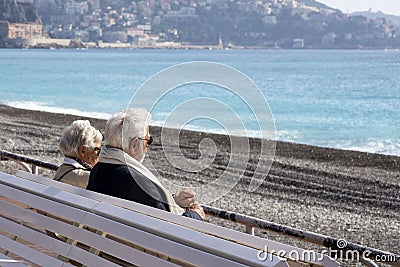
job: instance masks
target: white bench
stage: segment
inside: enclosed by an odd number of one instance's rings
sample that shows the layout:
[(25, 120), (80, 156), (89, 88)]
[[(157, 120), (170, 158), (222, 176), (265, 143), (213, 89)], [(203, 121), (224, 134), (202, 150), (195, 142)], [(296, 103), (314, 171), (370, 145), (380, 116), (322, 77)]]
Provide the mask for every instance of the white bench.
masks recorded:
[[(261, 266), (299, 266), (303, 265), (338, 266), (336, 262), (324, 255), (318, 255), (317, 260), (301, 259), (299, 263), (268, 254), (268, 261), (260, 261), (257, 256), (259, 252), (268, 246), (268, 250), (283, 251), (297, 251), (296, 255), (308, 255), (301, 249), (260, 238), (210, 224), (175, 215), (135, 203), (89, 191), (48, 179), (40, 176), (18, 171), (17, 175), (24, 178), (1, 174), (1, 185), (13, 188), (20, 194), (46, 199), (34, 208), (50, 214), (52, 218), (30, 211), (29, 217), (36, 217), (27, 222), (35, 221), (40, 227), (70, 238), (66, 243), (48, 236), (44, 236), (51, 241), (69, 245), (71, 251), (80, 249), (78, 253), (87, 253), (99, 260), (106, 260), (90, 252), (95, 252), (106, 255), (110, 255), (124, 262), (142, 266), (162, 266), (161, 264), (175, 264), (187, 266), (193, 265), (200, 266), (233, 266), (238, 265)], [(52, 220), (56, 218), (68, 219), (70, 223), (61, 222), (61, 228), (73, 227), (78, 234), (67, 233), (59, 227), (55, 228), (51, 223), (41, 221)], [(65, 211), (57, 212), (58, 208), (49, 208), (54, 205), (65, 205), (69, 208), (73, 208), (74, 212), (70, 214)], [(69, 259), (81, 262), (82, 260), (66, 255), (57, 250), (61, 259)], [(83, 264), (89, 266), (101, 266), (87, 259)], [(80, 221), (76, 212), (84, 214), (85, 221)], [(98, 234), (85, 230), (84, 227), (94, 228)], [(81, 249), (78, 245), (90, 247), (89, 252)], [(106, 249), (114, 241), (115, 250)], [(7, 227), (8, 232), (12, 231), (16, 226)], [(131, 257), (130, 250), (134, 250), (136, 254)], [(162, 259), (154, 257), (157, 253)], [(18, 196), (10, 199), (19, 200)], [(15, 195), (6, 194), (8, 198)], [(48, 208), (47, 201), (52, 203)], [(31, 206), (31, 201), (25, 201)], [(15, 235), (20, 232), (14, 230)], [(170, 261), (163, 261), (166, 257)]]
[[(262, 262), (257, 259), (257, 250), (152, 217), (130, 210), (82, 196), (42, 184), (24, 179), (11, 175), (0, 173), (0, 195), (4, 198), (0, 202), (0, 222), (1, 230), (18, 238), (14, 240), (1, 235), (0, 244), (1, 248), (17, 255), (27, 261), (42, 266), (70, 266), (75, 262), (87, 266), (117, 266), (121, 265), (132, 266), (210, 266), (288, 266), (286, 260), (271, 255), (271, 260), (267, 262)], [(42, 230), (48, 230), (69, 239), (67, 243), (49, 236)], [(46, 250), (53, 253), (56, 257), (47, 254), (41, 251)], [(19, 239), (28, 242), (30, 246), (18, 241)], [(188, 224), (195, 220), (185, 218)], [(100, 257), (96, 254), (102, 254), (109, 257)], [(30, 206), (29, 210), (22, 205)]]

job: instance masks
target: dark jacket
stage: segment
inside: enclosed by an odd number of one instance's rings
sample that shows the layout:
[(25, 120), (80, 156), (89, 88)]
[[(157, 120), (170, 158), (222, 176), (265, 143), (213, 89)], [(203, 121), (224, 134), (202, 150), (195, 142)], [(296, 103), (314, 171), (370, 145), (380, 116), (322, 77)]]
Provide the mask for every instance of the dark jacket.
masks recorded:
[[(140, 173), (132, 168), (130, 173), (130, 171), (126, 165), (121, 165), (98, 162), (91, 171), (88, 185), (86, 189), (100, 193), (128, 200), (132, 201), (163, 210), (170, 211), (169, 205), (162, 202), (162, 198), (160, 193), (154, 184)], [(146, 188), (150, 188), (152, 196), (157, 196), (154, 198), (148, 194), (136, 183), (135, 179), (139, 179), (147, 183)], [(200, 216), (194, 211), (187, 211), (182, 215), (184, 216), (200, 220), (202, 220)]]

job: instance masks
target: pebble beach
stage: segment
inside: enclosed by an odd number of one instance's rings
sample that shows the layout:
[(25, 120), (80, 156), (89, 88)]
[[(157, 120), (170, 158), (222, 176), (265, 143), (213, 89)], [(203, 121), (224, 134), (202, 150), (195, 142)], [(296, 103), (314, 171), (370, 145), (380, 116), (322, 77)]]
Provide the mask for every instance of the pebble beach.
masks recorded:
[[(261, 218), (265, 220), (345, 240), (378, 249), (400, 254), (400, 157), (344, 150), (325, 148), (277, 141), (275, 156), (271, 168), (262, 185), (254, 192), (250, 193), (247, 189), (258, 159), (260, 140), (250, 139), (251, 151), (245, 174), (230, 192), (208, 205), (223, 209)], [(0, 105), (0, 149), (53, 163), (60, 164), (63, 158), (58, 149), (58, 142), (62, 129), (76, 119), (88, 119), (93, 126), (104, 132), (105, 120), (69, 115), (26, 110)], [(198, 173), (189, 173), (172, 166), (164, 154), (160, 139), (160, 127), (151, 126), (150, 131), (155, 140), (148, 153), (147, 159), (151, 161), (157, 172), (167, 179), (181, 183), (185, 182), (193, 186), (205, 184), (225, 171), (231, 156), (229, 137), (224, 135), (187, 131), (180, 132), (180, 145), (182, 153), (189, 158), (196, 159), (199, 154), (199, 142), (205, 138), (213, 140), (217, 148), (217, 154), (211, 165)], [(261, 230), (256, 230), (256, 234), (269, 239), (317, 251), (320, 247)], [(22, 167), (10, 161), (0, 161), (0, 170), (11, 174)], [(245, 227), (209, 217), (208, 221), (243, 231)], [(40, 169), (39, 174), (52, 178), (53, 171)]]

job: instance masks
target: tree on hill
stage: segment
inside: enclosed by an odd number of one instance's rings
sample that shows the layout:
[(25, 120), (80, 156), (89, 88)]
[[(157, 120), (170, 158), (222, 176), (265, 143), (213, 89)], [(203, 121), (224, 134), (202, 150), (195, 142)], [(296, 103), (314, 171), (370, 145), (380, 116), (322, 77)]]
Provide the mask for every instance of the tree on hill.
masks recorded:
[(7, 21), (12, 23), (38, 22), (38, 17), (37, 10), (34, 5), (27, 3), (20, 3), (13, 0), (0, 0), (0, 21)]

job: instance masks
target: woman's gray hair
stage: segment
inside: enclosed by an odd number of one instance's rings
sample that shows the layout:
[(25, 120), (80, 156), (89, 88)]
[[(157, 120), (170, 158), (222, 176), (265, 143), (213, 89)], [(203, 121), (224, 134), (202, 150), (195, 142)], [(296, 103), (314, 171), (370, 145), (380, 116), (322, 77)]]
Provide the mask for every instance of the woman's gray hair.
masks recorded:
[(93, 148), (97, 145), (95, 144), (102, 141), (102, 136), (101, 132), (92, 126), (88, 120), (76, 120), (70, 125), (65, 128), (62, 133), (59, 146), (61, 152), (64, 156), (75, 157), (78, 155), (78, 149), (80, 145), (87, 146)]
[(129, 108), (116, 113), (112, 116), (107, 122), (105, 130), (105, 144), (114, 147), (122, 149), (126, 152), (129, 151), (129, 147), (130, 141), (134, 138), (144, 138), (146, 134), (148, 124), (151, 118), (151, 114), (144, 109), (140, 108)]

